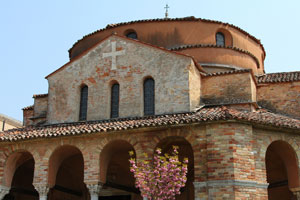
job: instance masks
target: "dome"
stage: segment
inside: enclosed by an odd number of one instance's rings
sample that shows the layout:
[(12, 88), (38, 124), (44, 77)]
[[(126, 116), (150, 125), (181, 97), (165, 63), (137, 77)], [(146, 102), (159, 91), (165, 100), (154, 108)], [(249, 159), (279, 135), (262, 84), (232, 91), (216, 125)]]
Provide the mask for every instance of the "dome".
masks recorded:
[(265, 50), (259, 40), (245, 31), (231, 24), (211, 20), (207, 20), (193, 17), (188, 17), (184, 18), (169, 18), (159, 19), (141, 20), (115, 24), (109, 24), (103, 29), (98, 30), (88, 35), (84, 36), (81, 40), (77, 41), (69, 51), (69, 55), (71, 60), (112, 34), (112, 33), (141, 41), (147, 43), (174, 51), (193, 56), (198, 63), (208, 72), (215, 72), (236, 69), (252, 69), (255, 74), (264, 74), (264, 68)]

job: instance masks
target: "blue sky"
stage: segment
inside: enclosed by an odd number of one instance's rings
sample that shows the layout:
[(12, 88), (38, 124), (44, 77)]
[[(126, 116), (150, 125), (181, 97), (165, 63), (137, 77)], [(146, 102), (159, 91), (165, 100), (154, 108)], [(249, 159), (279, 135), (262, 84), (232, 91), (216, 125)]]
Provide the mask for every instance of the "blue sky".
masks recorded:
[(265, 48), (267, 55), (265, 62), (266, 73), (284, 71), (300, 71), (300, 65), (298, 61), (300, 55), (300, 36), (300, 11), (300, 0), (253, 0), (249, 1), (239, 0), (212, 0), (208, 1), (198, 0), (153, 0), (149, 1), (139, 0), (122, 1), (118, 0), (111, 1), (89, 0), (29, 0), (0, 0), (0, 83), (1, 87), (0, 94), (0, 112), (22, 121), (22, 108), (33, 104), (32, 94), (47, 93), (48, 85), (44, 77), (68, 61), (68, 50), (74, 43), (85, 35), (104, 27), (108, 24), (143, 19), (164, 18), (164, 7), (167, 2), (170, 6), (169, 17), (182, 17), (191, 16), (222, 21), (236, 25), (260, 39)]

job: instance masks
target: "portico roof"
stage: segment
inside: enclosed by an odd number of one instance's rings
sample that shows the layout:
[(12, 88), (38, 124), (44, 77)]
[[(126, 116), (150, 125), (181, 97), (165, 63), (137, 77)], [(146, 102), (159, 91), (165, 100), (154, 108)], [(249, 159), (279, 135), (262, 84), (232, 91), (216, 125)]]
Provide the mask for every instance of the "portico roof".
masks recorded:
[(82, 122), (66, 123), (37, 126), (32, 126), (10, 130), (0, 133), (0, 141), (12, 141), (27, 140), (37, 138), (49, 138), (63, 136), (68, 136), (106, 132), (122, 131), (126, 130), (143, 128), (148, 127), (169, 127), (187, 124), (193, 124), (207, 122), (232, 120), (254, 124), (264, 125), (276, 127), (296, 130), (300, 132), (300, 120), (278, 114), (273, 113), (263, 109), (259, 109), (255, 111), (242, 111), (231, 108), (227, 106), (217, 106), (213, 107), (204, 107), (194, 112), (160, 115), (140, 117), (124, 118), (107, 120)]

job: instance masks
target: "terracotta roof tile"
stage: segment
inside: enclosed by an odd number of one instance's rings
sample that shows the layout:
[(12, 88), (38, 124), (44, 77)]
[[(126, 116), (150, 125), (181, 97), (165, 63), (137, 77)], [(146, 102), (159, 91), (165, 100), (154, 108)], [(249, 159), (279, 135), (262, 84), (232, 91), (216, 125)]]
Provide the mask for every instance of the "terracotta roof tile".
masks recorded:
[(191, 48), (216, 48), (229, 49), (240, 52), (241, 53), (245, 54), (251, 57), (255, 60), (256, 63), (258, 68), (260, 68), (259, 60), (251, 53), (242, 49), (236, 47), (230, 46), (222, 46), (214, 44), (191, 44), (187, 45), (182, 45), (177, 47), (171, 48), (169, 49), (173, 51), (178, 51)]
[(23, 110), (33, 110), (34, 109), (34, 105), (30, 105), (32, 106), (28, 106), (21, 109)]
[(216, 76), (230, 74), (245, 73), (253, 71), (250, 69), (236, 69), (238, 70), (223, 71), (212, 73), (210, 73), (203, 75), (208, 77), (211, 76)]
[(47, 97), (48, 95), (48, 93), (44, 94), (35, 94), (34, 93), (33, 98), (38, 98)]
[(300, 81), (300, 71), (296, 71), (292, 72), (288, 72), (270, 73), (258, 76), (257, 77), (258, 84), (259, 83), (272, 83), (285, 82)]
[(206, 122), (210, 121), (231, 120), (243, 121), (247, 122), (291, 129), (295, 129), (300, 131), (300, 120), (277, 114), (272, 113), (262, 109), (254, 112), (244, 111), (240, 111), (222, 106), (217, 107), (204, 107), (195, 112), (162, 115), (130, 118), (95, 121), (70, 123), (36, 126), (27, 127), (23, 128), (10, 130), (0, 133), (0, 141), (14, 141), (38, 138), (45, 138), (62, 136), (86, 134), (102, 132), (121, 131), (123, 130), (134, 129), (145, 127), (159, 127), (177, 125)]
[(191, 17), (177, 18), (164, 18), (150, 19), (138, 20), (126, 22), (124, 22), (113, 24), (109, 24), (104, 28), (93, 32), (85, 36), (81, 39), (76, 42), (69, 50), (69, 54), (75, 46), (81, 41), (86, 38), (97, 33), (105, 30), (108, 29), (124, 25), (132, 24), (137, 23), (152, 22), (156, 22), (175, 21), (198, 21), (212, 23), (221, 24), (225, 26), (229, 26), (236, 29), (245, 34), (259, 44), (262, 48), (265, 56), (266, 56), (266, 53), (262, 44), (261, 45), (261, 41), (247, 32), (240, 28), (232, 24), (222, 22), (214, 20), (203, 19), (201, 18), (197, 18), (193, 16), (189, 16)]

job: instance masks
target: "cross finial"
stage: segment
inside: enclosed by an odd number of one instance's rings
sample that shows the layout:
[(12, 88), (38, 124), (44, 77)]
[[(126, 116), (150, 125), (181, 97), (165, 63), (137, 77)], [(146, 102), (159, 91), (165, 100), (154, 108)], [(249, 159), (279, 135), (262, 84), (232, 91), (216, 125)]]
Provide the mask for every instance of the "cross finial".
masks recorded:
[(170, 8), (167, 3), (165, 7), (164, 7), (166, 10), (165, 14), (165, 18), (168, 18), (168, 9)]

